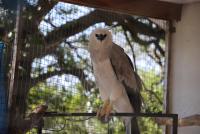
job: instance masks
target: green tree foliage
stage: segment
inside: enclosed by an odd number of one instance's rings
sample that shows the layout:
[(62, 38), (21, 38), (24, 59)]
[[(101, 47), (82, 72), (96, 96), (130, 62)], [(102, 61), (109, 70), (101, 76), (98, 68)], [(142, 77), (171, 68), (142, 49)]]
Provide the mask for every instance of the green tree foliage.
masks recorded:
[[(114, 38), (114, 42), (121, 45), (132, 60), (137, 72), (141, 77), (144, 83), (144, 88), (141, 92), (144, 100), (143, 108), (143, 112), (163, 112), (163, 90), (165, 51), (164, 39), (165, 35), (165, 31), (148, 18), (127, 15), (90, 8), (64, 3), (57, 2), (53, 0), (41, 0), (35, 1), (31, 0), (27, 0), (26, 6), (23, 9), (21, 20), (21, 32), (18, 47), (17, 60), (14, 86), (15, 96), (13, 96), (11, 125), (16, 126), (16, 119), (19, 125), (28, 114), (39, 105), (44, 103), (48, 104), (48, 111), (53, 112), (92, 112), (97, 110), (102, 103), (99, 96), (98, 89), (96, 89), (91, 63), (87, 49), (88, 37), (91, 31), (97, 27), (112, 27), (112, 31)], [(103, 124), (94, 117), (50, 117), (45, 119), (44, 132), (47, 133), (69, 134), (67, 133), (84, 134), (100, 134), (109, 133), (124, 134), (124, 127), (122, 121), (118, 118), (114, 118), (107, 124)], [(150, 118), (139, 118), (139, 122), (142, 134), (160, 134), (163, 130)], [(13, 41), (13, 29), (7, 29), (6, 38), (7, 45), (10, 45), (9, 41)], [(20, 133), (20, 129), (24, 126), (18, 126), (12, 133)], [(27, 133), (36, 133), (36, 129), (34, 129)]]

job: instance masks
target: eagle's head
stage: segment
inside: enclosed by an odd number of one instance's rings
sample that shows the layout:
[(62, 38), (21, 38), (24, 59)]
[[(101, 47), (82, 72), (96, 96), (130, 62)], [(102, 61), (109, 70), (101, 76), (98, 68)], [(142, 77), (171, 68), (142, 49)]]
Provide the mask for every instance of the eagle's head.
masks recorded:
[(104, 48), (106, 49), (112, 45), (112, 35), (110, 31), (107, 29), (100, 28), (96, 29), (93, 31), (92, 32), (89, 39), (89, 48), (92, 49), (104, 49)]

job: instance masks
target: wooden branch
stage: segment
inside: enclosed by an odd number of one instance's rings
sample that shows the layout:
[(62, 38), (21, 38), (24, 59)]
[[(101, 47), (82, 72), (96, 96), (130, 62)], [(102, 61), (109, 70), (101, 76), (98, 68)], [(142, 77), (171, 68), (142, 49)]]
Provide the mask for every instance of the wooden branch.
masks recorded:
[(94, 82), (86, 80), (86, 76), (87, 77), (85, 74), (83, 69), (75, 67), (63, 67), (59, 70), (57, 70), (52, 72), (46, 73), (39, 75), (39, 77), (35, 78), (32, 79), (32, 81), (31, 85), (34, 86), (39, 82), (41, 82), (47, 79), (48, 78), (53, 77), (51, 76), (66, 74), (70, 74), (74, 76), (78, 77), (78, 78), (80, 81), (83, 87), (87, 90), (89, 90), (93, 88), (95, 84), (94, 83)]
[(37, 125), (42, 125), (40, 124), (43, 117), (43, 116), (47, 110), (48, 108), (48, 106), (46, 105), (41, 105), (37, 107), (32, 113), (28, 115), (28, 119), (24, 120), (24, 121), (23, 125), (24, 123), (23, 130), (22, 129), (23, 133), (25, 133), (32, 129), (33, 128), (39, 126)]
[[(39, 47), (36, 45), (31, 45), (31, 48), (29, 48), (30, 52), (29, 52), (27, 57), (31, 59), (43, 57), (40, 55), (44, 55), (45, 52), (47, 54), (56, 49), (59, 45), (61, 43), (67, 38), (76, 34), (83, 31), (89, 27), (97, 23), (104, 22), (108, 24), (112, 24), (112, 22), (116, 21), (120, 23), (122, 25), (127, 25), (127, 30), (130, 31), (137, 33), (143, 34), (149, 36), (153, 36), (157, 38), (164, 38), (165, 36), (165, 31), (159, 28), (152, 28), (152, 27), (137, 21), (136, 19), (127, 15), (112, 12), (108, 12), (101, 10), (95, 10), (77, 19), (67, 23), (55, 29), (47, 34), (47, 36), (43, 37), (39, 33), (38, 38), (40, 37), (44, 45), (40, 48), (41, 50), (36, 53), (34, 52), (32, 47)], [(33, 20), (34, 21), (38, 21), (34, 23), (35, 24), (33, 28), (37, 27), (36, 25), (39, 25), (38, 20), (48, 12), (53, 6), (56, 3), (50, 3), (48, 6), (48, 4), (41, 9), (41, 11), (34, 10), (35, 13), (39, 12), (40, 16), (39, 19), (38, 18)], [(32, 29), (30, 30), (29, 25), (28, 25), (25, 28), (35, 33), (31, 33), (37, 35), (39, 31)], [(40, 2), (40, 5), (43, 5), (43, 2)], [(128, 21), (128, 23), (124, 23), (124, 21)], [(40, 53), (41, 51), (44, 52), (44, 53)]]
[(36, 23), (39, 24), (39, 23), (48, 12), (55, 6), (58, 2), (54, 0), (39, 0), (37, 4), (37, 6), (29, 6), (28, 9), (32, 11), (29, 12), (33, 13), (33, 14), (32, 18), (33, 16), (32, 23), (38, 22)]
[(112, 22), (116, 21), (120, 23), (120, 25), (122, 25), (126, 26), (126, 30), (131, 32), (132, 33), (138, 33), (149, 36), (153, 36), (157, 38), (161, 38), (164, 39), (165, 37), (165, 31), (158, 27), (159, 28), (152, 28), (149, 24), (149, 26), (143, 23), (139, 22), (135, 19), (134, 18), (127, 15), (120, 14), (112, 12), (108, 12), (101, 10), (95, 10), (86, 15), (79, 18), (79, 19), (68, 22), (65, 24), (49, 33), (48, 34), (45, 38), (45, 42), (47, 42), (48, 46), (48, 48), (46, 45), (46, 48), (44, 52), (47, 51), (54, 49), (62, 42), (67, 38), (76, 34), (80, 32), (97, 23), (104, 22), (108, 24), (112, 24)]
[(57, 1), (67, 2), (75, 4), (83, 5), (93, 7), (104, 9), (121, 12), (130, 14), (135, 15), (150, 17), (161, 19), (170, 20), (179, 20), (181, 19), (181, 15), (182, 5), (173, 3), (159, 1), (157, 0), (59, 0)]
[[(146, 24), (139, 22), (137, 18), (136, 19), (130, 16), (126, 16), (126, 20), (125, 24), (124, 22), (119, 25), (121, 25), (128, 31), (134, 35), (134, 33), (136, 38), (139, 38), (137, 35), (137, 33), (151, 37), (152, 37), (152, 36), (156, 38), (165, 39), (165, 31), (161, 28), (157, 26), (156, 28), (152, 28), (152, 25), (150, 24)], [(138, 39), (135, 41), (140, 40)], [(149, 20), (148, 18), (147, 20)], [(139, 41), (138, 43), (140, 43)]]
[[(192, 126), (200, 126), (200, 114), (194, 114), (196, 115), (187, 116), (189, 117), (180, 118), (178, 121), (178, 125), (179, 127)], [(170, 127), (173, 123), (172, 124), (172, 119), (167, 118), (163, 118), (157, 117), (155, 118), (155, 122), (159, 124), (160, 125), (170, 125)]]
[[(79, 18), (79, 19), (68, 22), (60, 27), (56, 29), (49, 33), (48, 34), (45, 38), (48, 45), (50, 44), (54, 44), (56, 42), (61, 42), (68, 37), (72, 36), (82, 31), (83, 31), (89, 27), (97, 23), (104, 22), (108, 22), (106, 23), (112, 22), (118, 20), (122, 16), (118, 15), (116, 17), (116, 14), (105, 12), (106, 11), (95, 10), (86, 15)], [(112, 20), (110, 16), (115, 16)]]
[(131, 42), (129, 38), (126, 30), (125, 31), (123, 27), (123, 31), (128, 44), (132, 53), (133, 62), (134, 68), (136, 73), (138, 73), (136, 63), (136, 58), (134, 50), (133, 46), (134, 47)]

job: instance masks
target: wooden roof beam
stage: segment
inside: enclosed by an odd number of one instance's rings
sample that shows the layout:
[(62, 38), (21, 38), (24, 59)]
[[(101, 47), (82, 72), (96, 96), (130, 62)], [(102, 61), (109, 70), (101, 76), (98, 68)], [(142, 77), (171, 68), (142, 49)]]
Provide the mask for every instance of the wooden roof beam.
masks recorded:
[(58, 1), (81, 5), (98, 8), (109, 10), (116, 11), (133, 15), (143, 16), (161, 19), (168, 20), (175, 20), (179, 21), (181, 18), (181, 14), (182, 4), (178, 4), (160, 1), (154, 0), (58, 0)]

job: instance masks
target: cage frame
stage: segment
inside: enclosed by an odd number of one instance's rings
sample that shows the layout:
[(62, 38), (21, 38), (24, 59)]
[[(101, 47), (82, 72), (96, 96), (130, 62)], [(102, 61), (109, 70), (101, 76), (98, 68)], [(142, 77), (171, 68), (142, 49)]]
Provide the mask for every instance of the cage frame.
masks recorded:
[[(172, 120), (172, 134), (177, 134), (178, 132), (178, 114), (171, 114), (155, 113), (111, 113), (110, 116), (113, 117), (120, 117), (124, 116), (129, 117), (156, 117), (167, 118), (171, 118)], [(45, 112), (43, 116), (43, 118), (48, 117), (81, 117), (79, 116), (84, 117), (95, 117), (97, 113), (93, 112), (94, 113), (68, 113), (64, 112), (66, 113), (50, 112)], [(42, 134), (42, 125), (41, 125), (37, 127), (37, 132), (38, 134)], [(40, 121), (43, 122), (43, 120)]]

